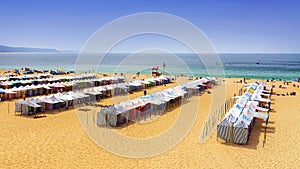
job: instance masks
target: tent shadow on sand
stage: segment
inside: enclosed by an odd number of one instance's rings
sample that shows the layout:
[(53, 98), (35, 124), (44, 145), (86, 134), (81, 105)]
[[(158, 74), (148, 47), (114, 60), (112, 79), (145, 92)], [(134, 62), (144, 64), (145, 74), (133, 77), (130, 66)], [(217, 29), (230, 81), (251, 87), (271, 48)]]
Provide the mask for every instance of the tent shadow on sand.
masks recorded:
[(46, 114), (48, 113), (37, 113), (36, 115), (34, 114), (30, 115), (26, 116), (28, 115), (23, 115), (19, 113), (16, 113), (15, 116), (19, 116), (23, 118), (23, 117), (31, 119), (45, 118), (48, 116)]
[[(250, 149), (257, 150), (258, 145), (259, 146), (263, 146), (263, 141), (259, 141), (261, 140), (259, 139), (261, 135), (264, 135), (265, 129), (265, 120), (260, 119), (256, 119), (250, 135), (249, 137), (248, 144), (244, 145), (243, 145), (232, 143), (223, 142), (223, 141), (220, 143), (226, 146), (230, 146), (234, 147)], [(275, 127), (269, 125), (271, 125), (276, 124), (274, 123), (276, 122), (272, 121), (267, 122), (269, 123), (266, 130), (267, 137), (266, 138), (267, 141), (265, 142), (268, 142), (268, 136), (270, 136), (270, 134), (274, 134), (275, 132)]]

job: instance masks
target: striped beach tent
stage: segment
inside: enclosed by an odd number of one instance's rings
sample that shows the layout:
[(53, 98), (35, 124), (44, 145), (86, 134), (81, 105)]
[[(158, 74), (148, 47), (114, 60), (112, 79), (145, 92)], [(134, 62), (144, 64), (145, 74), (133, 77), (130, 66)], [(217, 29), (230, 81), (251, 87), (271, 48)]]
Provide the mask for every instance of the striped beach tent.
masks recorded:
[(250, 134), (249, 129), (250, 131), (250, 127), (246, 124), (243, 122), (236, 124), (235, 126), (234, 124), (233, 131), (233, 142), (236, 144), (247, 144), (249, 139)]
[(222, 139), (226, 141), (226, 142), (230, 142), (230, 129), (232, 125), (233, 124), (226, 119), (223, 119), (217, 126), (217, 137)]

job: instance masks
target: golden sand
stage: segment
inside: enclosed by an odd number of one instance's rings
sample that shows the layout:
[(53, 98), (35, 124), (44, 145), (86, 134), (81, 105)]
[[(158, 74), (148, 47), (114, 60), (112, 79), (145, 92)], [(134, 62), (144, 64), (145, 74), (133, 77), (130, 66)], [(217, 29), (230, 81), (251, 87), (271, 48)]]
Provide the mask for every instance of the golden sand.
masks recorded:
[[(199, 138), (210, 107), (212, 94), (205, 93), (200, 96), (194, 96), (192, 100), (200, 97), (200, 109), (194, 125), (186, 137), (176, 146), (172, 149), (160, 155), (153, 157), (138, 159), (121, 157), (110, 153), (95, 144), (84, 132), (77, 118), (75, 110), (71, 110), (52, 113), (46, 113), (46, 117), (35, 119), (14, 114), (14, 101), (4, 102), (0, 102), (0, 168), (234, 168), (297, 168), (300, 164), (300, 122), (299, 104), (300, 98), (300, 89), (292, 86), (294, 83), (288, 85), (286, 89), (278, 89), (279, 84), (283, 84), (283, 82), (276, 82), (275, 93), (284, 93), (294, 91), (298, 92), (296, 96), (272, 96), (273, 103), (271, 107), (274, 111), (270, 112), (270, 118), (268, 127), (266, 144), (263, 149), (264, 128), (265, 122), (261, 120), (256, 120), (255, 125), (252, 131), (248, 145), (237, 145), (230, 143), (225, 143), (221, 140), (217, 141), (216, 136), (216, 128), (210, 138), (203, 144), (199, 144)], [(168, 129), (174, 122), (177, 118), (179, 113), (179, 107), (147, 123), (135, 123), (128, 126), (119, 127), (112, 129), (129, 136), (142, 138), (156, 135)], [(232, 97), (234, 93), (238, 93), (243, 84), (232, 82), (241, 79), (226, 79), (226, 98)], [(150, 93), (178, 85), (175, 83), (165, 86), (154, 87), (147, 91)], [(113, 104), (113, 99), (104, 99), (99, 104)], [(132, 99), (143, 94), (141, 91), (128, 96)], [(192, 106), (193, 101), (189, 101), (188, 106)], [(209, 89), (212, 93), (217, 89)]]

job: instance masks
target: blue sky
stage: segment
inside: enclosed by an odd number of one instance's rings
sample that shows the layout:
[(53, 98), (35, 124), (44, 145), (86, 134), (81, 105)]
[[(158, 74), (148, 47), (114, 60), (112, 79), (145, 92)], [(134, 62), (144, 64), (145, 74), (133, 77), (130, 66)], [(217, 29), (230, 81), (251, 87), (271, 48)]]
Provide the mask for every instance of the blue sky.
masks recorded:
[[(80, 50), (90, 36), (101, 27), (113, 20), (126, 15), (141, 12), (160, 12), (173, 14), (183, 18), (191, 22), (206, 34), (218, 52), (300, 52), (300, 12), (298, 12), (300, 5), (300, 1), (282, 0), (234, 0), (230, 1), (218, 0), (195, 0), (193, 1), (181, 0), (87, 0), (3, 0), (0, 4), (0, 45), (56, 48), (62, 50)], [(143, 48), (143, 44), (139, 43)]]

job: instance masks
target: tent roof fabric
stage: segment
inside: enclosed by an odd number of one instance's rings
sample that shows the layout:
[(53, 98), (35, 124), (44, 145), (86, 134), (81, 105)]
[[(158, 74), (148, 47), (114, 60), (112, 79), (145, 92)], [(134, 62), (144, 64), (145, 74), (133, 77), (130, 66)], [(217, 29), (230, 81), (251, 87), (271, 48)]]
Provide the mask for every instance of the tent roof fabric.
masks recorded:
[(247, 92), (246, 92), (241, 96), (235, 97), (238, 98), (238, 99), (232, 108), (226, 114), (223, 120), (226, 120), (230, 122), (234, 123), (234, 126), (248, 128), (248, 126), (254, 117), (264, 119), (268, 118), (268, 114), (264, 114), (255, 111), (267, 111), (269, 110), (261, 107), (258, 107), (258, 103), (261, 102), (271, 102), (271, 100), (270, 99), (266, 99), (261, 97), (261, 96), (263, 92), (262, 88), (266, 85), (264, 83), (256, 84), (258, 83), (253, 83), (248, 85), (247, 86)]
[[(67, 76), (51, 78), (46, 78), (40, 79), (40, 77), (52, 77), (52, 75), (46, 74), (43, 75), (35, 75), (29, 76), (31, 75), (24, 76), (20, 76), (12, 77), (17, 80), (6, 81), (10, 79), (8, 78), (0, 78), (0, 81), (4, 81), (5, 82), (0, 82), (0, 85), (5, 86), (11, 86), (17, 84), (15, 83), (28, 84), (32, 84), (35, 82), (50, 82), (66, 80), (67, 79), (75, 82), (79, 82), (79, 80), (86, 83), (94, 81), (105, 81), (112, 80), (114, 81), (123, 80), (126, 78), (122, 76), (116, 76), (100, 78), (96, 78), (96, 75), (94, 74), (87, 74), (72, 76)], [(26, 79), (27, 80), (22, 80), (22, 79)], [(47, 85), (50, 86), (50, 84)]]
[(18, 93), (13, 91), (9, 89), (4, 91), (6, 92), (4, 93), (9, 94), (14, 94)]
[(30, 107), (38, 108), (36, 107), (42, 107), (36, 103), (34, 99), (26, 100), (22, 100), (24, 99), (21, 100), (15, 103), (31, 106)]

